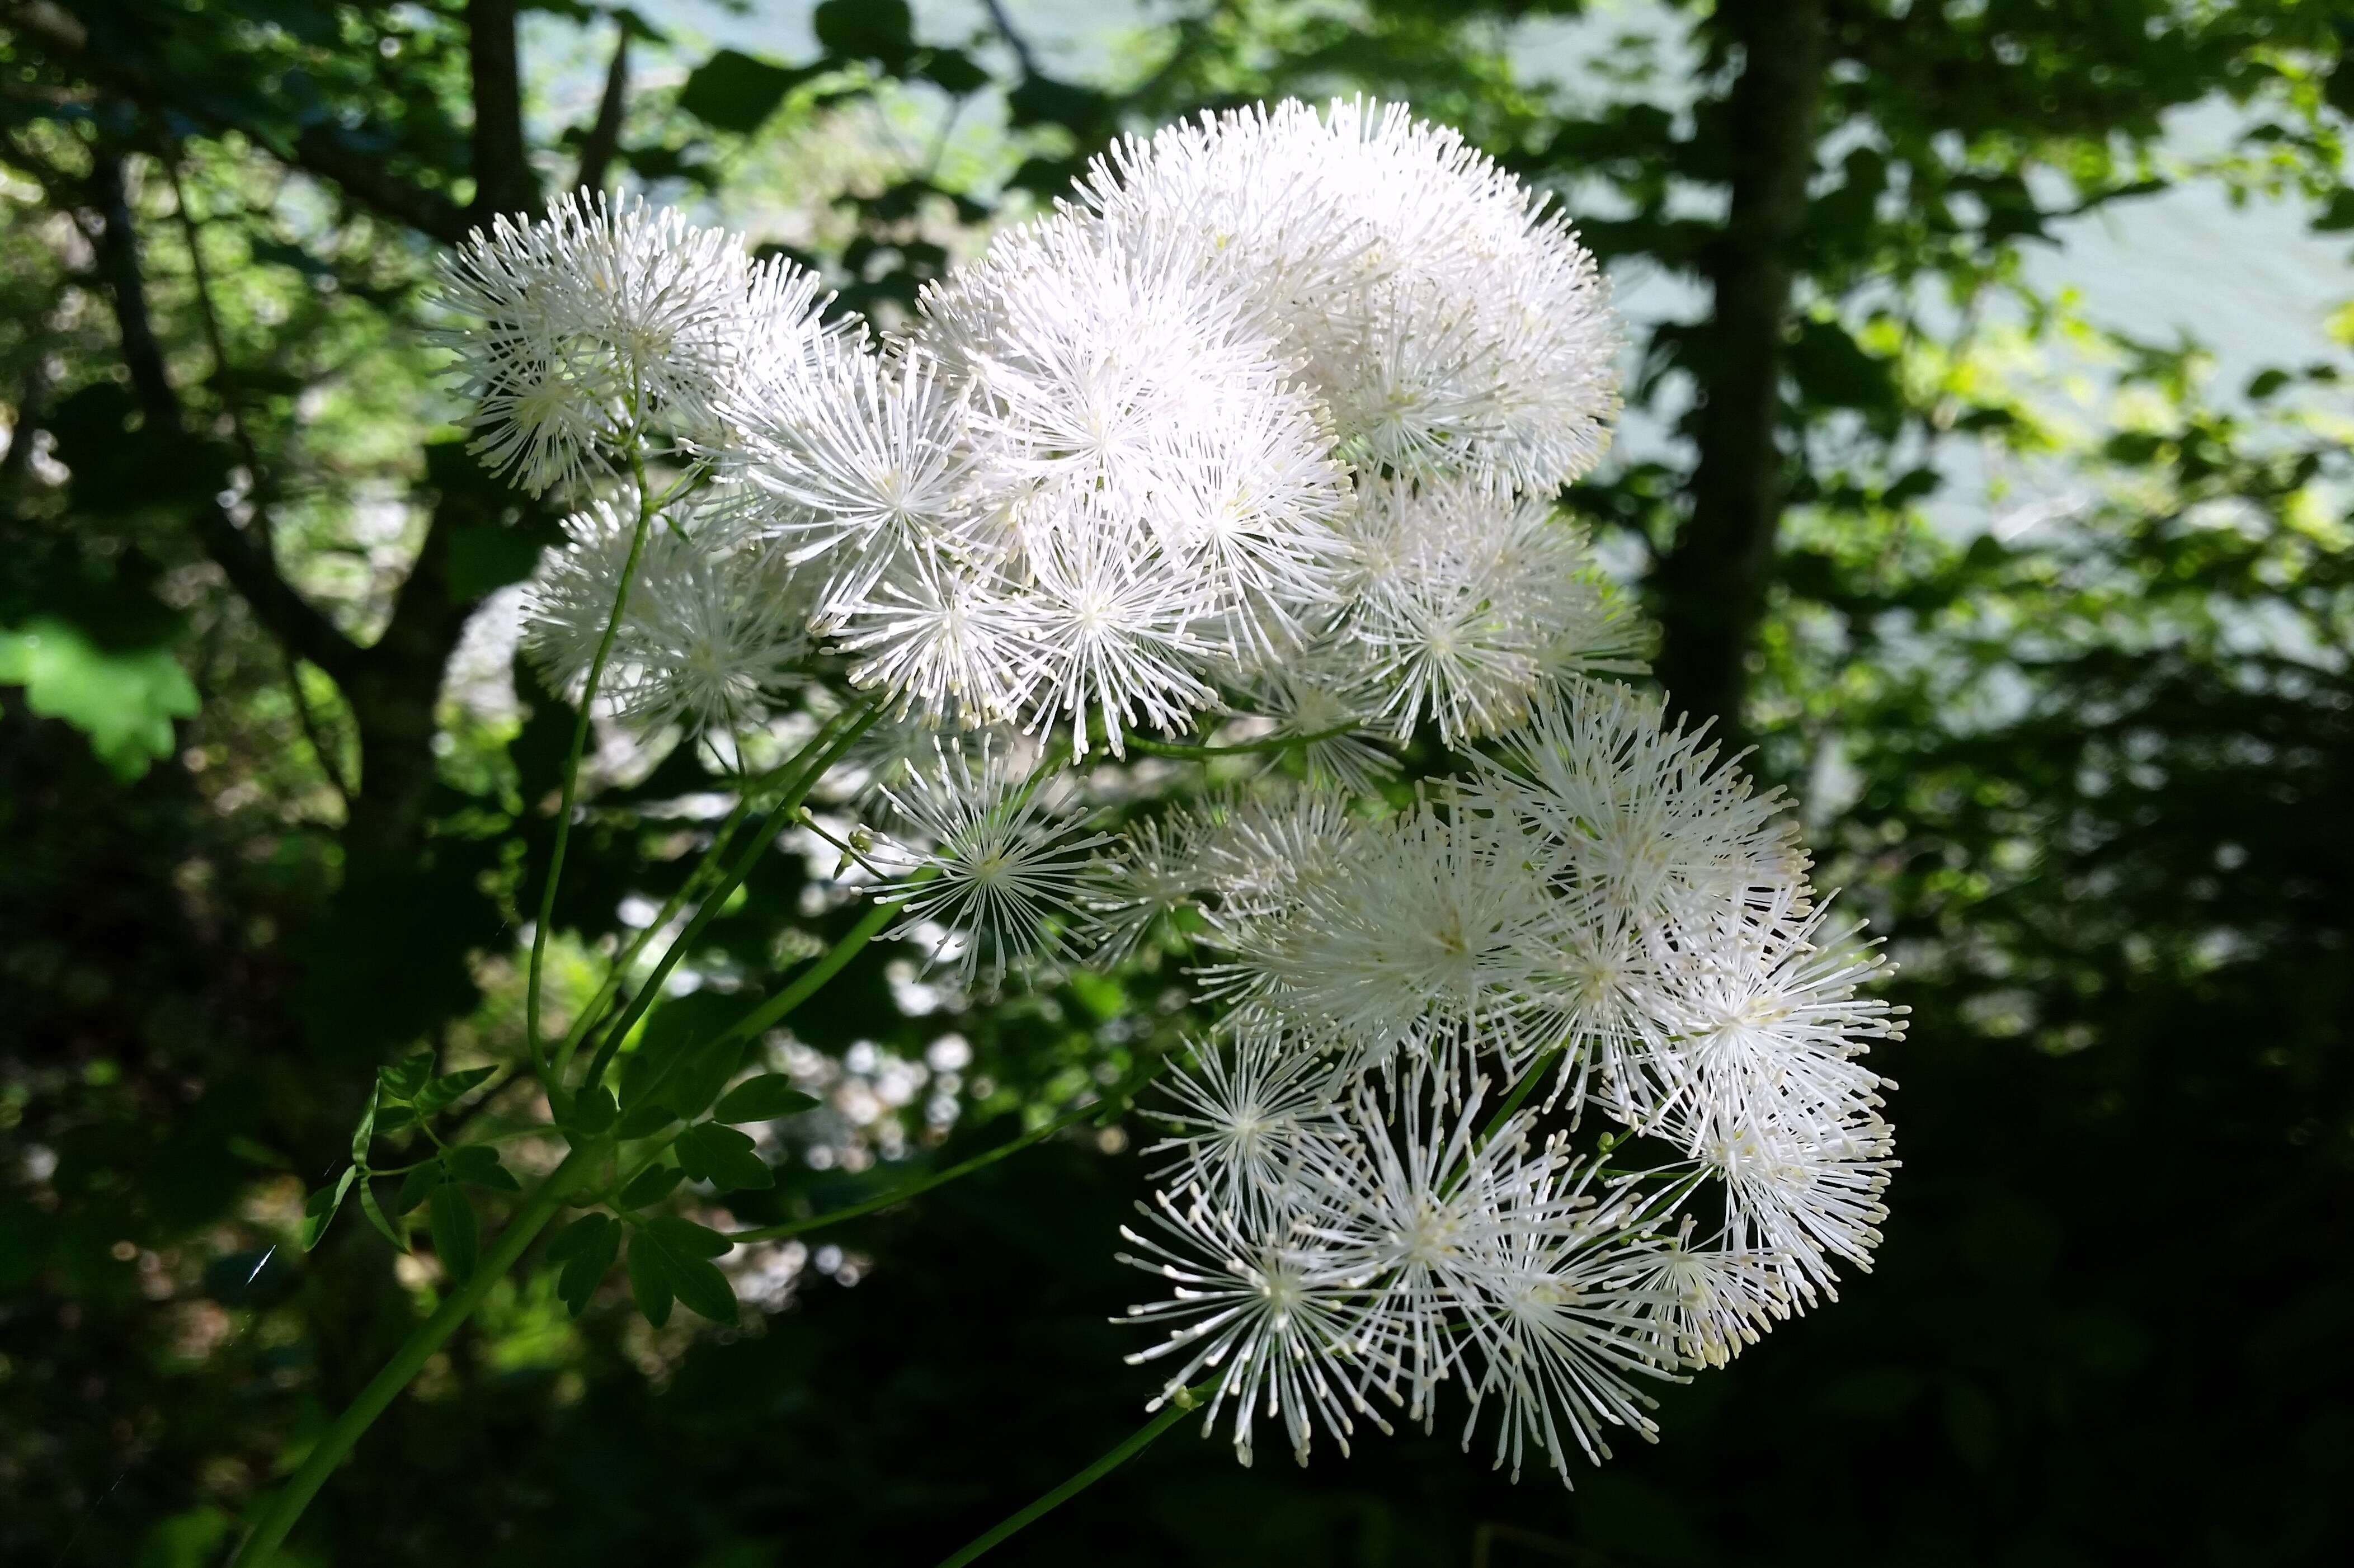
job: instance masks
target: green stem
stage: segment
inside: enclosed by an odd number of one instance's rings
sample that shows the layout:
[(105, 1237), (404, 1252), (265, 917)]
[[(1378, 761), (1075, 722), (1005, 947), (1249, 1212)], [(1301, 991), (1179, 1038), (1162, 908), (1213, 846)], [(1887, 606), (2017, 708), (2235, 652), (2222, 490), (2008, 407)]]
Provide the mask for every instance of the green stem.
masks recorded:
[(1541, 1054), (1525, 1075), (1511, 1088), (1478, 1136), (1473, 1149), (1482, 1148), (1496, 1136), (1538, 1085), (1557, 1065), (1566, 1049), (1565, 1045), (1556, 1045)]
[(1349, 725), (1302, 736), (1277, 735), (1255, 741), (1222, 746), (1193, 746), (1155, 740), (1133, 734), (1123, 738), (1125, 747), (1150, 755), (1184, 760), (1206, 760), (1228, 757), (1276, 753), (1355, 733), (1362, 726)]
[(630, 1031), (659, 995), (663, 980), (696, 941), (776, 836), (781, 823), (798, 810), (809, 791), (838, 758), (880, 717), (881, 708), (872, 703), (842, 714), (803, 749), (809, 762), (795, 776), (781, 800), (766, 814), (719, 885), (705, 896), (695, 918), (663, 955), (622, 1013), (607, 1030), (581, 1086), (584, 1091), (599, 1083)]
[(938, 1568), (962, 1568), (1129, 1461), (1195, 1408), (1214, 1384), (1214, 1381), (1179, 1392), (1138, 1431), (1081, 1471), (943, 1560)]
[(545, 955), (571, 826), (581, 760), (591, 723), (594, 702), (622, 619), (654, 512), (644, 489), (642, 465), (634, 461), (638, 479), (639, 515), (610, 614), (587, 674), (565, 768), (557, 831), (540, 900), (529, 962), (526, 995), (526, 1041), (534, 1065), (559, 1111), (563, 1110), (564, 1089), (552, 1072), (540, 1033), (539, 1019)]
[(711, 845), (657, 914), (615, 959), (596, 992), (581, 1008), (553, 1054), (553, 1072), (558, 1081), (567, 1074), (583, 1040), (644, 948), (687, 902), (700, 891), (708, 874), (716, 867), (750, 810), (755, 796), (748, 790), (716, 832)]
[(751, 1038), (770, 1028), (825, 984), (905, 909), (904, 898), (875, 903), (854, 927), (774, 997), (754, 1008), (730, 1026), (716, 1044)]
[(781, 1240), (891, 1207), (1002, 1160), (1048, 1138), (1082, 1120), (1103, 1116), (1120, 1107), (1168, 1063), (1164, 1054), (1125, 1081), (1103, 1099), (1077, 1107), (1028, 1132), (941, 1171), (912, 1180), (879, 1195), (806, 1219), (756, 1229), (728, 1233), (728, 1239), (737, 1245)]
[(599, 1146), (592, 1144), (573, 1150), (527, 1197), (493, 1248), (481, 1260), (474, 1273), (452, 1292), (426, 1321), (419, 1326), (323, 1436), (264, 1511), (230, 1562), (229, 1568), (266, 1568), (317, 1491), (372, 1424), (475, 1309), (564, 1203), (567, 1195), (588, 1174)]

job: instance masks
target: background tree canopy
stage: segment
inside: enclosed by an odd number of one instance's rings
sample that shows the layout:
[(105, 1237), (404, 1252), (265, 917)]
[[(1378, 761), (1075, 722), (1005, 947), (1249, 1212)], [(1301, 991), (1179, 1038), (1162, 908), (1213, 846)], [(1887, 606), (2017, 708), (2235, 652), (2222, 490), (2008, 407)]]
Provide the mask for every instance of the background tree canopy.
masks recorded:
[[(2354, 1314), (2354, 568), (2340, 349), (2319, 314), (2277, 364), (2170, 322), (2096, 323), (2050, 261), (2084, 213), (2206, 191), (2324, 233), (2353, 228), (2354, 5), (2285, 0), (1787, 0), (1709, 6), (1404, 1), (701, 6), (499, 0), (0, 0), (0, 1559), (32, 1563), (204, 1564), (435, 1295), (439, 1276), (347, 1221), (307, 1256), (293, 1247), (305, 1185), (333, 1166), (374, 1068), (424, 1043), (454, 1066), (510, 1064), (522, 1046), (515, 947), (572, 715), (511, 664), (513, 594), (556, 521), (468, 458), (417, 298), (440, 253), (474, 226), (577, 183), (685, 203), (822, 269), (847, 309), (899, 320), (926, 280), (1057, 191), (1108, 138), (1204, 107), (1359, 90), (1406, 98), (1562, 198), (1629, 301), (1627, 435), (1614, 461), (1570, 493), (1661, 624), (1657, 672), (1680, 705), (1748, 737), (1800, 802), (1824, 874), (1889, 934), (1914, 1033), (1891, 1059), (1903, 1160), (1880, 1270), (1717, 1375), (1668, 1393), (1664, 1440), (1558, 1489), (1488, 1477), (1442, 1428), (1294, 1469), (1174, 1439), (1003, 1550), (1002, 1561), (1230, 1564), (2305, 1562), (2348, 1531), (2354, 1404), (2338, 1343)], [(1129, 1432), (1152, 1383), (1107, 1319), (1131, 1298), (1108, 1239), (1140, 1188), (1139, 1123), (1075, 1128), (955, 1188), (730, 1265), (748, 1305), (737, 1329), (647, 1328), (614, 1286), (574, 1322), (547, 1268), (526, 1267), (372, 1433), (294, 1538), (303, 1563), (928, 1562)], [(826, 1106), (791, 1122), (779, 1187), (737, 1210), (768, 1224), (987, 1146), (1119, 1074), (1163, 985), (1149, 972), (1086, 980), (964, 1015), (878, 948), (779, 1050)], [(558, 955), (580, 986), (692, 864), (706, 758), (608, 746), (558, 911)], [(777, 856), (709, 931), (690, 978), (716, 997), (811, 951), (843, 917), (803, 901), (803, 860)]]

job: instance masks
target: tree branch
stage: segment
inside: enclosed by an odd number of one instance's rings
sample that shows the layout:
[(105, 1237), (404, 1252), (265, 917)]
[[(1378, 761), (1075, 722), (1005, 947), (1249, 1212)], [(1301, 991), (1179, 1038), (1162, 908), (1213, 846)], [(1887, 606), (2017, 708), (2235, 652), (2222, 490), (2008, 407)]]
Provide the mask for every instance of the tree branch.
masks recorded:
[(985, 6), (994, 29), (1010, 48), (1025, 77), (1035, 77), (1040, 74), (1035, 58), (1027, 42), (1013, 26), (1001, 0), (984, 0)]
[(1695, 356), (1703, 400), (1695, 419), (1699, 461), (1691, 486), (1691, 511), (1659, 573), (1665, 636), (1659, 669), (1672, 703), (1697, 718), (1716, 718), (1723, 735), (1737, 734), (1750, 646), (1764, 608), (1783, 494), (1776, 400), (1794, 277), (1788, 250), (1806, 214), (1828, 44), (1825, 0), (1785, 0), (1780, 4), (1721, 6), (1717, 22), (1744, 60), (1723, 114), (1721, 133), (1731, 165), (1731, 206), (1724, 230), (1703, 260), (1714, 290), (1714, 307)]
[(630, 37), (628, 26), (620, 24), (597, 113), (583, 143), (574, 188), (600, 191), (618, 147), (624, 114), (629, 77), (628, 54)]
[[(156, 430), (177, 433), (186, 429), (185, 408), (171, 383), (149, 309), (119, 152), (101, 146), (94, 151), (90, 187), (100, 218), (100, 266), (113, 299), (123, 357), (143, 414)], [(207, 499), (194, 522), (198, 541), (263, 623), (292, 650), (342, 681), (356, 665), (359, 649), (281, 577), (217, 499)]]
[[(335, 184), (355, 204), (451, 245), (463, 241), (471, 226), (465, 214), (447, 197), (391, 173), (378, 157), (343, 145), (338, 132), (323, 124), (306, 127), (280, 155), (294, 166)], [(12, 29), (32, 39), (105, 90), (150, 111), (168, 111), (216, 132), (239, 131), (265, 150), (273, 150), (270, 139), (224, 116), (199, 99), (184, 97), (137, 68), (90, 51), (87, 32), (54, 5), (16, 3), (7, 5), (5, 18)]]
[(485, 228), (495, 214), (530, 214), (539, 207), (536, 179), (528, 159), (524, 135), (514, 0), (467, 0), (466, 9), (474, 119), (472, 143), (475, 196), (468, 216), (474, 226)]
[[(474, 227), (467, 213), (438, 192), (413, 184), (388, 171), (379, 160), (341, 145), (334, 132), (315, 126), (305, 129), (293, 143), (293, 164), (335, 184), (353, 203), (451, 246), (462, 243)], [(215, 129), (235, 129), (217, 122)]]

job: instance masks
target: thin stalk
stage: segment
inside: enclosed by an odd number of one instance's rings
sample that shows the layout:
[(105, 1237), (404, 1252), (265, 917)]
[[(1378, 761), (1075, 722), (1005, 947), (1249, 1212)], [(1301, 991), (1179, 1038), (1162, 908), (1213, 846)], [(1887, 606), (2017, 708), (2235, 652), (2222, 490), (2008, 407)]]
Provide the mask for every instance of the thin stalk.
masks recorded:
[(938, 1568), (962, 1568), (1115, 1470), (1142, 1451), (1198, 1405), (1214, 1385), (1214, 1379), (1194, 1387), (1178, 1391), (1141, 1428), (1081, 1471), (943, 1560)]
[(1078, 1122), (1111, 1113), (1160, 1072), (1169, 1059), (1162, 1054), (1143, 1070), (1131, 1075), (1103, 1099), (1075, 1107), (1038, 1128), (948, 1169), (905, 1182), (879, 1195), (806, 1219), (755, 1229), (727, 1233), (728, 1240), (738, 1245), (786, 1239), (902, 1203), (1031, 1147)]
[(595, 994), (581, 1008), (553, 1054), (553, 1072), (559, 1080), (567, 1074), (582, 1041), (643, 949), (689, 900), (699, 893), (708, 874), (716, 869), (753, 804), (754, 793), (748, 789), (716, 832), (711, 845), (657, 914), (616, 957)]
[(1362, 726), (1349, 725), (1302, 736), (1277, 735), (1254, 741), (1221, 746), (1194, 746), (1154, 740), (1141, 736), (1124, 736), (1124, 747), (1150, 755), (1184, 760), (1207, 760), (1228, 757), (1276, 753), (1355, 733)]
[(557, 831), (538, 910), (529, 963), (526, 996), (526, 1041), (533, 1062), (552, 1099), (563, 1099), (565, 1092), (555, 1077), (540, 1034), (539, 1019), (545, 955), (576, 801), (579, 768), (601, 677), (615, 641), (654, 514), (644, 488), (642, 464), (632, 458), (638, 479), (639, 515), (608, 622), (588, 671), (565, 768)]
[(593, 1144), (574, 1150), (530, 1194), (468, 1280), (453, 1291), (427, 1320), (419, 1326), (318, 1442), (260, 1516), (231, 1560), (228, 1568), (265, 1568), (319, 1489), (369, 1427), (439, 1349), (474, 1311), (587, 1175), (600, 1147)]
[(684, 957), (774, 839), (781, 823), (797, 811), (809, 791), (838, 758), (880, 717), (880, 706), (871, 704), (846, 711), (802, 751), (808, 759), (780, 800), (754, 828), (752, 838), (716, 887), (705, 897), (695, 918), (667, 949), (621, 1014), (608, 1029), (581, 1086), (584, 1091), (600, 1082), (631, 1029), (652, 1005), (668, 974)]
[(830, 980), (905, 909), (905, 898), (875, 903), (857, 923), (778, 994), (737, 1020), (715, 1044), (754, 1037), (774, 1025)]
[(1556, 1045), (1541, 1054), (1525, 1075), (1513, 1086), (1478, 1136), (1474, 1149), (1483, 1147), (1493, 1139), (1560, 1060), (1567, 1048), (1564, 1045)]

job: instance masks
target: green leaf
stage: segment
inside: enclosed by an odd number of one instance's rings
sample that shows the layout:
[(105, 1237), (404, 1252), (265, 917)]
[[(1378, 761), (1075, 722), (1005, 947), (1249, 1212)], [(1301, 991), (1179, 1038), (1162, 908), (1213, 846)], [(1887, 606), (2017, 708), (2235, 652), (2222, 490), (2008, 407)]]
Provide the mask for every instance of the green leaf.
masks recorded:
[(304, 1215), (299, 1233), (302, 1248), (306, 1252), (316, 1248), (356, 1176), (356, 1167), (345, 1168), (333, 1187), (323, 1187), (312, 1194), (305, 1205)]
[(126, 649), (106, 648), (89, 639), (79, 628), (53, 617), (37, 617), (13, 631), (0, 628), (0, 686), (24, 686), (26, 705), (35, 715), (58, 718), (84, 734), (101, 762), (125, 782), (142, 778), (155, 761), (173, 754), (176, 744), (171, 720), (194, 716), (199, 708), (196, 690), (168, 648), (158, 646)]
[(1865, 352), (1839, 323), (1810, 319), (1801, 322), (1796, 340), (1789, 347), (1788, 362), (1802, 396), (1812, 402), (1829, 407), (1872, 410), (1893, 407), (1896, 391), (1886, 364)]
[(433, 1190), (429, 1205), (430, 1232), (437, 1254), (453, 1281), (461, 1283), (472, 1275), (479, 1257), (479, 1222), (472, 1203), (456, 1186), (445, 1184)]
[(431, 1077), (434, 1057), (430, 1051), (419, 1051), (394, 1064), (378, 1069), (377, 1080), (382, 1098), (406, 1101), (414, 1097)]
[(705, 1122), (692, 1128), (673, 1145), (680, 1168), (691, 1179), (708, 1181), (720, 1191), (773, 1187), (775, 1174), (758, 1159), (752, 1138), (734, 1128)]
[(520, 1192), (520, 1184), (513, 1174), (504, 1169), (496, 1148), (486, 1144), (470, 1144), (449, 1150), (442, 1158), (451, 1181), (469, 1183), (502, 1191)]
[(649, 1323), (657, 1329), (665, 1325), (670, 1316), (673, 1298), (670, 1274), (661, 1249), (641, 1232), (631, 1245), (627, 1256), (627, 1271), (636, 1306)]
[(623, 1140), (650, 1136), (676, 1119), (667, 1108), (659, 1105), (641, 1105), (622, 1116), (615, 1130), (616, 1138)]
[(952, 95), (964, 96), (978, 90), (991, 80), (988, 71), (961, 51), (951, 48), (929, 50), (918, 73)]
[(562, 1263), (581, 1251), (592, 1241), (597, 1229), (601, 1224), (610, 1223), (610, 1217), (598, 1213), (589, 1213), (557, 1230), (547, 1244), (545, 1255), (549, 1263)]
[(827, 0), (816, 7), (812, 16), (813, 30), (821, 46), (832, 54), (846, 58), (875, 59), (890, 69), (903, 63), (913, 51), (912, 16), (907, 0)]
[(447, 568), (451, 592), (468, 602), (529, 577), (545, 549), (564, 543), (560, 526), (551, 521), (511, 523), (493, 518), (466, 520), (451, 525), (447, 533)]
[(643, 1222), (643, 1229), (662, 1238), (669, 1248), (699, 1257), (714, 1257), (725, 1255), (735, 1245), (726, 1234), (704, 1225), (674, 1216), (662, 1216)]
[(765, 1121), (814, 1108), (821, 1102), (795, 1087), (788, 1075), (769, 1073), (749, 1079), (728, 1091), (712, 1112), (714, 1120), (729, 1124)]
[(378, 1104), (378, 1087), (371, 1085), (366, 1104), (353, 1133), (351, 1141), (352, 1158), (355, 1165), (366, 1166), (373, 1139)]
[(625, 1185), (618, 1199), (619, 1206), (626, 1210), (643, 1208), (664, 1198), (683, 1180), (684, 1172), (675, 1165), (654, 1165), (642, 1171)]
[(413, 1097), (419, 1116), (430, 1116), (452, 1104), (493, 1075), (497, 1069), (493, 1065), (445, 1075), (433, 1080)]
[(1033, 74), (1006, 95), (1013, 125), (1023, 128), (1048, 123), (1060, 125), (1084, 134), (1108, 118), (1112, 111), (1111, 100), (1095, 90)]
[(599, 1085), (578, 1097), (573, 1105), (569, 1126), (586, 1137), (597, 1137), (611, 1128), (618, 1117), (618, 1106), (610, 1091)]
[(716, 1322), (734, 1322), (738, 1312), (727, 1277), (707, 1259), (726, 1251), (731, 1244), (719, 1234), (682, 1220), (664, 1218), (652, 1221), (640, 1229), (631, 1245), (632, 1282), (636, 1284), (642, 1271), (657, 1275), (666, 1292), (699, 1314)]
[(392, 1213), (404, 1215), (411, 1212), (445, 1181), (446, 1174), (438, 1160), (419, 1165), (407, 1173), (395, 1197)]
[(690, 74), (678, 95), (677, 107), (717, 130), (739, 133), (756, 132), (779, 107), (789, 91), (823, 67), (789, 69), (730, 49), (721, 49)]
[(379, 1204), (371, 1179), (361, 1179), (356, 1185), (364, 1215), (396, 1250), (405, 1253), (410, 1251), (404, 1230), (394, 1225)]
[(604, 1214), (588, 1214), (566, 1228), (548, 1247), (549, 1260), (561, 1264), (557, 1292), (574, 1318), (580, 1315), (618, 1255), (623, 1229), (616, 1221)]
[(743, 1008), (741, 999), (716, 993), (699, 992), (667, 1002), (653, 1012), (622, 1072), (620, 1102), (625, 1117), (644, 1106), (664, 1107), (681, 1119), (694, 1119), (718, 1097), (739, 1069), (751, 1043), (723, 1039)]

